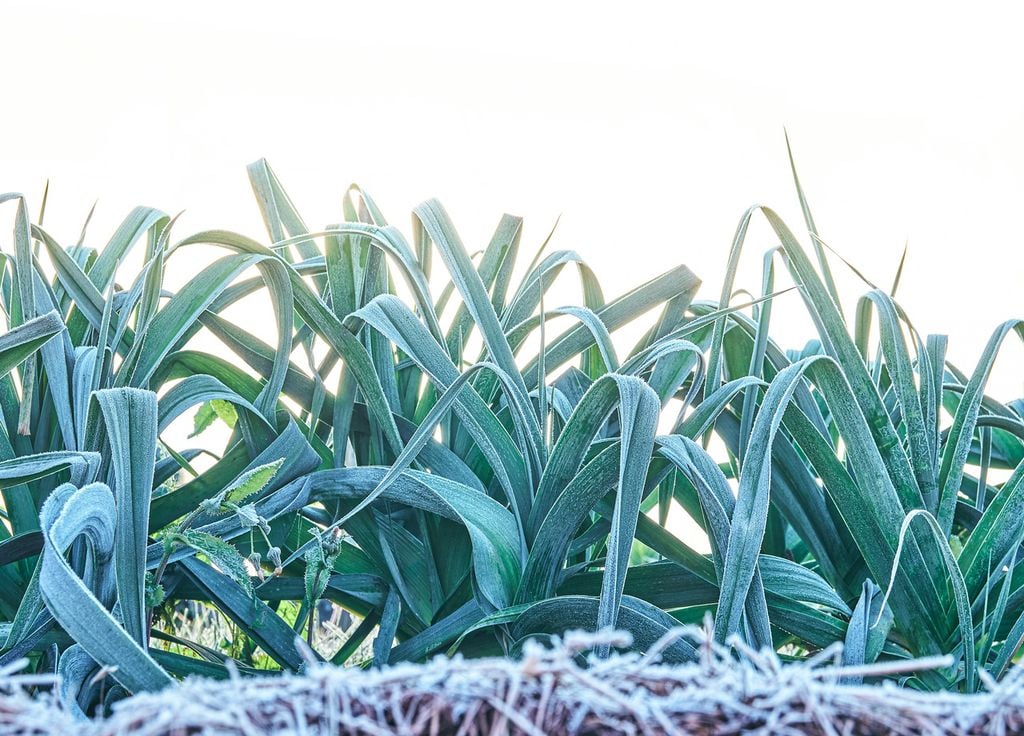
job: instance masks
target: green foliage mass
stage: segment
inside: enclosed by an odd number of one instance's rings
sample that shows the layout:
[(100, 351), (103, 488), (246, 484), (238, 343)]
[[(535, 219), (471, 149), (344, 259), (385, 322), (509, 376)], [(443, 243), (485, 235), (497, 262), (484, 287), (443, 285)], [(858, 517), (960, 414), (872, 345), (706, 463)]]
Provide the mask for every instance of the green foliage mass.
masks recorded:
[[(699, 280), (682, 265), (611, 299), (578, 253), (547, 247), (521, 258), (522, 221), (506, 214), (485, 247), (471, 254), (438, 201), (415, 208), (411, 241), (387, 222), (373, 200), (357, 186), (347, 190), (341, 221), (316, 232), (306, 225), (269, 166), (261, 160), (248, 170), (271, 245), (223, 230), (172, 238), (173, 219), (154, 209), (136, 208), (102, 247), (60, 244), (29, 219), (24, 197), (5, 195), (16, 208), (13, 247), (0, 255), (0, 296), (12, 330), (0, 339), (0, 666), (27, 655), (36, 669), (59, 671), (66, 692), (85, 714), (120, 694), (161, 688), (175, 677), (253, 672), (255, 651), (282, 671), (304, 666), (316, 601), (327, 598), (363, 619), (338, 653), (312, 653), (342, 663), (373, 637), (371, 665), (425, 659), (437, 653), (516, 653), (525, 639), (608, 625), (628, 629), (642, 650), (680, 622), (699, 622), (712, 611), (716, 638), (806, 656), (842, 640), (847, 663), (948, 653), (953, 664), (914, 677), (916, 688), (975, 690), (986, 675), (1001, 678), (1024, 640), (1024, 568), (1017, 562), (1024, 532), (1024, 403), (995, 401), (984, 390), (1001, 344), (1024, 323), (999, 325), (972, 373), (961, 372), (946, 359), (946, 337), (918, 334), (889, 291), (871, 287), (850, 316), (842, 312), (826, 254), (797, 181), (811, 246), (810, 254), (772, 209), (752, 207), (739, 221), (719, 301), (695, 301)], [(804, 350), (786, 351), (771, 338), (772, 297), (778, 268), (790, 275), (819, 334)], [(173, 611), (198, 602), (221, 613), (249, 643), (226, 652), (181, 638), (158, 625)], [(764, 217), (779, 242), (764, 254), (760, 293), (746, 305), (729, 305), (749, 224)], [(171, 446), (161, 439), (171, 422), (192, 412), (194, 437), (219, 420), (231, 431), (225, 451)], [(223, 314), (247, 296), (272, 302), (276, 330), (254, 333)], [(679, 504), (707, 534), (712, 553), (702, 555), (665, 525), (671, 504)], [(163, 282), (169, 264), (200, 249), (220, 256), (174, 293)], [(555, 280), (576, 279), (580, 303), (551, 307)], [(655, 318), (628, 352), (612, 335), (651, 314)], [(130, 280), (119, 281), (119, 267), (132, 250), (141, 250), (143, 266)], [(201, 329), (216, 337), (220, 350), (198, 350), (193, 339)], [(672, 661), (695, 656), (679, 641), (663, 652)], [(720, 459), (708, 454), (712, 439), (726, 449)]]

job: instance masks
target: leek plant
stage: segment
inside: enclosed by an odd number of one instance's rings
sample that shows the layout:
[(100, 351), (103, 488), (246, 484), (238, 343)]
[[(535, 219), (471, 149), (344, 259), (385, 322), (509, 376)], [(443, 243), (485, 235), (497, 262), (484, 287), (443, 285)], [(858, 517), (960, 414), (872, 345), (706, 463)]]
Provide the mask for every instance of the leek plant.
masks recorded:
[[(41, 226), (30, 224), (23, 196), (9, 195), (2, 199), (16, 202), (13, 256), (3, 256), (2, 306), (13, 328), (0, 342), (1, 356), (15, 356), (0, 380), (0, 482), (4, 523), (0, 525), (0, 644), (5, 664), (29, 655), (37, 668), (59, 671), (70, 703), (88, 711), (100, 698), (161, 687), (178, 674), (226, 675), (223, 658), (182, 656), (152, 645), (158, 638), (175, 639), (152, 624), (183, 597), (203, 599), (241, 627), (281, 668), (296, 669), (303, 664), (289, 627), (253, 594), (249, 570), (230, 540), (265, 535), (274, 519), (306, 504), (306, 475), (322, 461), (280, 404), (279, 394), (291, 345), (292, 299), (284, 265), (271, 256), (230, 251), (172, 295), (162, 287), (165, 264), (186, 248), (170, 245), (171, 218), (153, 209), (136, 208), (102, 248), (60, 246)], [(252, 271), (277, 305), (283, 329), (277, 346), (279, 366), (247, 400), (189, 362), (215, 359), (214, 355), (180, 350), (201, 327), (201, 316), (216, 314), (226, 289), (245, 271)], [(238, 416), (230, 447), (201, 475), (190, 465), (202, 451), (163, 445), (159, 436), (181, 414), (212, 401), (227, 402)], [(144, 266), (126, 288), (117, 285), (118, 266), (133, 248), (142, 248)]]
[[(471, 254), (438, 201), (417, 206), (408, 240), (358, 186), (347, 190), (341, 221), (318, 230), (308, 227), (271, 168), (261, 160), (248, 169), (270, 244), (222, 230), (174, 240), (171, 219), (155, 210), (134, 210), (104, 248), (62, 247), (18, 205), (13, 257), (5, 257), (2, 297), (16, 349), (0, 382), (0, 477), (4, 514), (0, 544), (0, 663), (28, 655), (38, 669), (56, 668), (83, 713), (120, 693), (161, 688), (173, 677), (253, 672), (257, 647), (278, 669), (294, 670), (317, 658), (343, 664), (369, 643), (368, 666), (427, 658), (437, 653), (516, 654), (524, 642), (578, 628), (624, 628), (643, 651), (680, 623), (698, 623), (711, 613), (715, 638), (802, 658), (842, 641), (846, 663), (946, 654), (951, 664), (908, 680), (915, 688), (972, 690), (1005, 673), (1024, 639), (1024, 570), (1017, 561), (1024, 534), (1024, 430), (1020, 403), (998, 402), (984, 393), (1000, 344), (1023, 323), (1000, 325), (971, 374), (947, 361), (945, 337), (919, 335), (889, 289), (870, 288), (851, 315), (844, 315), (826, 253), (798, 179), (795, 184), (811, 241), (810, 255), (773, 210), (753, 207), (739, 221), (719, 301), (696, 301), (699, 280), (682, 265), (612, 299), (578, 253), (547, 247), (521, 258), (522, 221), (506, 214), (485, 246)], [(180, 638), (159, 624), (174, 606), (197, 601), (223, 612), (248, 643), (241, 655)], [(769, 334), (779, 268), (790, 275), (819, 334), (803, 351), (785, 351)], [(169, 424), (192, 410), (199, 430), (219, 416), (233, 426), (229, 447), (200, 473), (192, 465), (203, 449), (172, 447), (161, 439)], [(748, 229), (755, 216), (765, 218), (779, 242), (764, 255), (760, 294), (748, 304), (730, 304)], [(336, 653), (309, 648), (315, 606), (323, 598), (345, 607), (362, 620)], [(215, 249), (223, 255), (174, 294), (162, 283), (168, 261), (197, 248)], [(273, 301), (274, 335), (228, 318), (229, 308), (253, 294)], [(681, 505), (707, 534), (712, 553), (703, 555), (665, 523), (671, 504)], [(143, 267), (125, 287), (116, 282), (118, 266), (132, 247), (143, 247)], [(579, 303), (551, 307), (556, 279), (578, 281)], [(655, 319), (630, 348), (614, 335), (650, 313)], [(659, 653), (670, 662), (696, 658), (693, 646), (679, 638)], [(198, 350), (193, 339), (201, 329), (217, 338), (223, 351)], [(725, 449), (722, 458), (708, 453), (712, 437)]]

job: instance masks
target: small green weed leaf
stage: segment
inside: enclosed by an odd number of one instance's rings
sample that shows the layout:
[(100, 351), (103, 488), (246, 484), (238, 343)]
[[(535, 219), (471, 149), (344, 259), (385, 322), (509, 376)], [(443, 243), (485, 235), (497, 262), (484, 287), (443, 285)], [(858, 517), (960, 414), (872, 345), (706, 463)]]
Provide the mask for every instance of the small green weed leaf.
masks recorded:
[(229, 428), (234, 429), (238, 419), (238, 415), (234, 405), (224, 399), (212, 399), (201, 404), (195, 415), (193, 431), (187, 436), (191, 439), (197, 436), (207, 429), (218, 419), (224, 422)]
[(245, 565), (245, 560), (235, 546), (211, 534), (196, 530), (186, 530), (176, 535), (179, 541), (205, 555), (218, 569), (242, 587), (250, 596), (253, 592), (253, 587)]
[(284, 462), (284, 458), (265, 464), (261, 465), (243, 474), (226, 489), (225, 501), (237, 504), (264, 489), (273, 479)]

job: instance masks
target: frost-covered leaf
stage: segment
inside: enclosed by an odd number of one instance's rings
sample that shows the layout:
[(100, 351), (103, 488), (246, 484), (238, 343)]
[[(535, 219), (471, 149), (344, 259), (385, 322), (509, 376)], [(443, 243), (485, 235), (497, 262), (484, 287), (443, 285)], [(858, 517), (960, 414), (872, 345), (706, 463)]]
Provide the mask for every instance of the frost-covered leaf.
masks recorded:
[(236, 508), (234, 510), (244, 528), (253, 528), (260, 524), (261, 519), (256, 509), (255, 505), (250, 503)]
[(239, 503), (248, 497), (260, 491), (271, 482), (284, 462), (283, 457), (273, 462), (259, 466), (243, 474), (226, 489), (226, 502)]
[(234, 545), (208, 533), (196, 530), (187, 530), (176, 535), (178, 540), (206, 556), (220, 571), (237, 583), (251, 596), (253, 592), (252, 584), (245, 565), (245, 560)]

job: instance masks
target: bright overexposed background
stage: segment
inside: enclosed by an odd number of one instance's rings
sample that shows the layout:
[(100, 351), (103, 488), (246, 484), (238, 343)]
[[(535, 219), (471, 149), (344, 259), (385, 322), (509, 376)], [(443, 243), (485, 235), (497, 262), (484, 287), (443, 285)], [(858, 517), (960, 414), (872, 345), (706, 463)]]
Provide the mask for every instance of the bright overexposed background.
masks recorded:
[[(969, 371), (993, 327), (1008, 316), (1024, 316), (1022, 243), (1017, 220), (1024, 193), (1024, 106), (1019, 20), (1003, 6), (882, 3), (544, 3), (206, 2), (1, 3), (0, 34), (4, 102), (0, 119), (0, 190), (23, 190), (36, 206), (46, 178), (51, 184), (46, 226), (61, 242), (72, 243), (92, 202), (100, 200), (89, 237), (101, 245), (133, 204), (185, 212), (175, 229), (180, 236), (215, 226), (266, 238), (245, 174), (246, 163), (267, 156), (309, 224), (319, 226), (339, 219), (344, 188), (356, 181), (374, 195), (391, 221), (407, 230), (411, 206), (432, 195), (443, 200), (471, 250), (483, 246), (503, 211), (526, 216), (525, 247), (530, 251), (562, 215), (553, 247), (575, 249), (594, 267), (610, 297), (681, 262), (704, 279), (704, 297), (716, 298), (728, 248), (740, 213), (755, 202), (773, 206), (807, 242), (787, 162), (783, 131), (788, 128), (799, 170), (822, 236), (873, 281), (888, 287), (906, 241), (910, 249), (899, 297), (920, 331), (950, 334), (950, 358)], [(795, 348), (811, 336), (793, 293), (782, 298), (775, 335)], [(1008, 399), (1023, 394), (1020, 345), (1011, 345), (994, 378), (994, 393)], [(757, 289), (760, 252), (774, 243), (766, 227), (752, 232), (741, 285)], [(854, 300), (865, 287), (836, 262), (844, 294)], [(0, 213), (0, 248), (9, 246), (6, 210)]]

